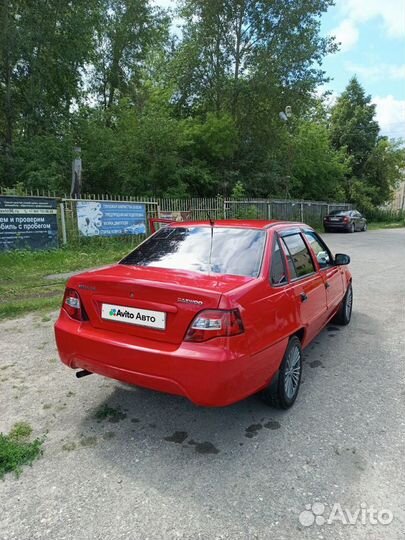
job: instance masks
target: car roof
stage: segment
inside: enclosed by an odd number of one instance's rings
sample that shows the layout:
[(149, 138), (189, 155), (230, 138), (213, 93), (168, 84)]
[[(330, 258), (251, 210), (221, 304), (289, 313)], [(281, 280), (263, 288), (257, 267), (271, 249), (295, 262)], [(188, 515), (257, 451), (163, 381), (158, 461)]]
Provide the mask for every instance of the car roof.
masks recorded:
[[(242, 228), (259, 229), (267, 229), (279, 226), (301, 226), (309, 227), (302, 223), (290, 221), (272, 220), (250, 220), (236, 219), (234, 220), (213, 220), (213, 226), (216, 227)], [(209, 226), (211, 225), (210, 221), (206, 220), (204, 221), (195, 221), (173, 222), (168, 225), (171, 227), (184, 227)]]

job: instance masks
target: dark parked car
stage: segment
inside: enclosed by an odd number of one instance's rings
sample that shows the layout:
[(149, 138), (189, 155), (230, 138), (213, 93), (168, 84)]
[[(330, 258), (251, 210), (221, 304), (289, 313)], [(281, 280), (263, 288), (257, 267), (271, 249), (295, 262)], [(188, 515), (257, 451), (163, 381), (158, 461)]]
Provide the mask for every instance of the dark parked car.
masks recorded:
[(367, 231), (367, 221), (365, 217), (356, 210), (333, 210), (329, 215), (324, 218), (324, 228), (325, 232), (338, 231), (343, 231), (353, 233), (357, 231)]

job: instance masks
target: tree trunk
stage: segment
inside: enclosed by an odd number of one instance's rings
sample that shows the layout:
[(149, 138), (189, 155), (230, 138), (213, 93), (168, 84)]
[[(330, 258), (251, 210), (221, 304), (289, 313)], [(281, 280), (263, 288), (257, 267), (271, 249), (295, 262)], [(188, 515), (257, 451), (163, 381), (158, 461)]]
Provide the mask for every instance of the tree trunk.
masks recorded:
[(242, 59), (241, 56), (242, 32), (243, 24), (245, 7), (245, 3), (243, 1), (240, 6), (240, 9), (236, 23), (235, 50), (235, 55), (234, 78), (234, 87), (232, 109), (232, 113), (235, 120), (238, 115), (239, 82), (239, 79)]
[(9, 15), (9, 7), (8, 4), (4, 6), (3, 33), (3, 49), (2, 54), (4, 61), (3, 69), (4, 67), (4, 114), (5, 126), (3, 135), (4, 139), (5, 182), (10, 185), (14, 184), (13, 151), (13, 143), (14, 119), (12, 93), (12, 64), (10, 56), (10, 49), (11, 45), (9, 37), (10, 28), (9, 27), (10, 22)]

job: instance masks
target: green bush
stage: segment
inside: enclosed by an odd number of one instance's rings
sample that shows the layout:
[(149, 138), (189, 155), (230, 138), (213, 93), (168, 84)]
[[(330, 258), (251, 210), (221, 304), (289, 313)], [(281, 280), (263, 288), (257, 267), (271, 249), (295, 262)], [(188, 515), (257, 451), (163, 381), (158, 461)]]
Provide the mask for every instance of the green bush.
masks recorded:
[(405, 211), (401, 210), (394, 211), (392, 210), (387, 210), (379, 208), (374, 208), (366, 212), (366, 216), (368, 221), (372, 222), (385, 223), (396, 223), (403, 222), (405, 225)]

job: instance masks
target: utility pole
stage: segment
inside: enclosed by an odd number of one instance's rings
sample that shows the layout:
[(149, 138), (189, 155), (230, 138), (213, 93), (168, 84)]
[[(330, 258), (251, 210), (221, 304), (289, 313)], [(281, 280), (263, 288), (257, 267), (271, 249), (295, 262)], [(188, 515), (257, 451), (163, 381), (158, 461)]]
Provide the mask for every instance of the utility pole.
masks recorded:
[(279, 117), (282, 122), (287, 126), (288, 138), (288, 152), (289, 156), (288, 163), (288, 170), (289, 174), (285, 178), (286, 181), (285, 186), (285, 197), (290, 199), (290, 189), (292, 176), (293, 158), (293, 136), (291, 130), (291, 122), (289, 122), (292, 116), (292, 106), (287, 105), (284, 111), (279, 112)]
[(77, 199), (81, 197), (82, 177), (82, 168), (81, 151), (81, 147), (74, 147), (74, 157), (72, 163), (72, 179), (70, 197), (73, 198), (77, 198)]

